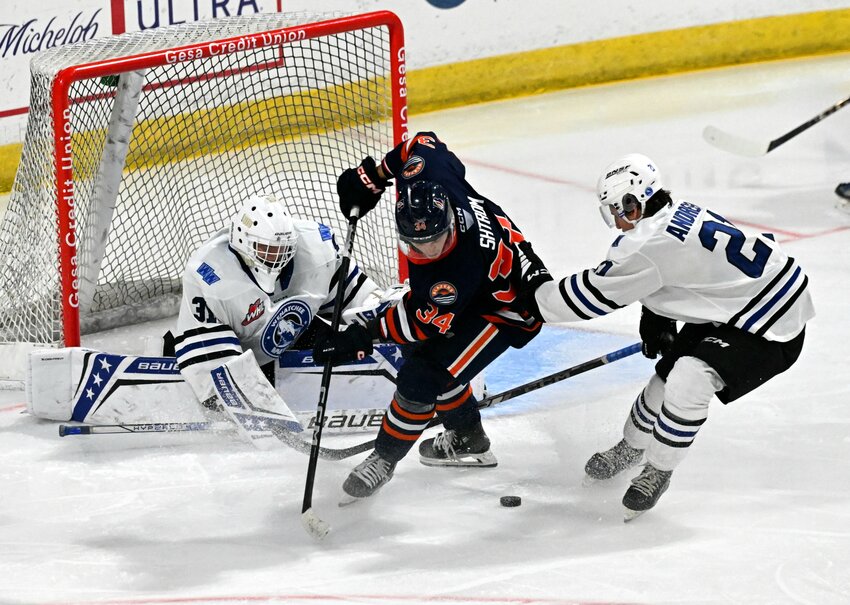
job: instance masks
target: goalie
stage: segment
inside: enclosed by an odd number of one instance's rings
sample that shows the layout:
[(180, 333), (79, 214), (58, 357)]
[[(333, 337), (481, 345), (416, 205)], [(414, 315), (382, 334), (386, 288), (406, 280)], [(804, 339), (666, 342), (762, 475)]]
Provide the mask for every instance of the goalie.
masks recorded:
[(275, 361), (298, 340), (309, 343), (308, 327), (327, 330), (317, 316), (332, 310), (337, 288), (344, 287), (345, 320), (359, 321), (395, 302), (404, 289), (392, 288), (387, 296), (353, 262), (341, 285), (337, 274), (340, 260), (331, 228), (314, 221), (291, 218), (281, 197), (273, 194), (251, 195), (232, 218), (230, 226), (216, 233), (189, 258), (182, 278), (183, 294), (174, 337), (167, 333), (164, 354), (174, 357), (140, 357), (102, 353), (78, 348), (45, 351), (30, 357), (28, 410), (37, 417), (99, 424), (183, 420), (186, 415), (196, 421), (206, 407), (226, 414), (242, 435), (259, 447), (276, 440), (277, 427), (300, 432), (301, 426), (274, 386)]
[[(249, 196), (232, 220), (230, 227), (217, 233), (190, 257), (183, 276), (183, 296), (173, 346), (181, 373), (201, 403), (213, 399), (217, 406), (228, 405), (222, 398), (215, 368), (232, 362), (250, 350), (256, 362), (246, 361), (239, 366), (245, 373), (231, 378), (244, 389), (250, 384), (274, 383), (274, 362), (299, 339), (309, 339), (306, 333), (316, 317), (332, 310), (337, 288), (344, 287), (345, 309), (354, 310), (379, 304), (381, 291), (353, 262), (341, 285), (338, 274), (339, 256), (331, 228), (314, 221), (297, 219), (290, 216), (282, 199), (272, 193)], [(315, 329), (324, 330), (322, 320), (317, 320)]]

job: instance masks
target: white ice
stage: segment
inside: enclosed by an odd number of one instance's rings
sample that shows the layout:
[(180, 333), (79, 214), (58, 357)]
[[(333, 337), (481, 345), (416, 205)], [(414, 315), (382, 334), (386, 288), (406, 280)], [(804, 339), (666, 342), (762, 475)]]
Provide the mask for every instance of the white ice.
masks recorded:
[[(809, 327), (803, 355), (792, 369), (729, 407), (713, 402), (708, 420), (657, 508), (628, 524), (622, 522), (621, 498), (629, 477), (582, 488), (583, 464), (591, 453), (616, 443), (632, 399), (652, 370), (652, 362), (636, 356), (497, 406), (484, 417), (500, 465), (490, 470), (447, 470), (421, 467), (413, 453), (399, 465), (395, 478), (373, 500), (338, 509), (341, 482), (358, 459), (319, 463), (314, 510), (333, 527), (325, 542), (313, 542), (299, 524), (307, 457), (290, 450), (262, 453), (222, 435), (96, 436), (59, 439), (55, 423), (37, 421), (21, 413), (22, 392), (0, 393), (0, 603), (210, 604), (215, 603), (463, 603), (796, 603), (816, 605), (850, 603), (850, 392), (845, 348), (850, 340), (850, 215), (835, 208), (834, 186), (850, 177), (850, 108), (840, 112), (761, 159), (744, 159), (709, 147), (700, 136), (708, 123), (767, 143), (850, 93), (850, 55), (836, 55), (599, 86), (415, 116), (413, 127), (435, 130), (465, 161), (475, 188), (507, 209), (555, 273), (564, 274), (601, 262), (613, 234), (601, 222), (592, 193), (599, 170), (619, 155), (638, 150), (656, 159), (673, 194), (708, 206), (731, 219), (775, 234), (807, 270), (818, 314)], [(487, 372), (491, 388), (502, 389), (637, 341), (637, 307), (571, 328), (551, 327), (525, 350), (510, 352)], [(113, 352), (141, 352), (145, 339), (136, 329), (88, 338), (88, 344)], [(521, 508), (500, 508), (501, 495), (522, 495)], [(361, 438), (326, 438), (324, 445), (340, 448)]]

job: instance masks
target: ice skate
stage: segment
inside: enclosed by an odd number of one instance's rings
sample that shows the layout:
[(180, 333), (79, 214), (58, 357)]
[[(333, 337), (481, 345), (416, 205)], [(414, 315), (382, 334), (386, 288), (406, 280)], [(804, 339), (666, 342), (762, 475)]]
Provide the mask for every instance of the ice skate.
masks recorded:
[(633, 480), (622, 501), (625, 508), (624, 521), (628, 522), (654, 507), (660, 497), (669, 487), (672, 471), (662, 471), (657, 469), (650, 464), (646, 464), (642, 472)]
[(586, 487), (598, 481), (612, 478), (618, 474), (639, 464), (643, 456), (643, 450), (632, 447), (623, 439), (613, 447), (605, 451), (594, 454), (587, 462), (585, 468), (586, 475), (583, 483)]
[(498, 463), (496, 458), (490, 450), (490, 442), (480, 422), (472, 428), (462, 433), (458, 431), (449, 430), (439, 433), (436, 437), (425, 440), (419, 445), (420, 462), (427, 466), (491, 467), (495, 467)]
[(352, 470), (343, 485), (344, 496), (340, 501), (339, 505), (344, 506), (371, 496), (383, 486), (391, 480), (396, 464), (381, 457), (377, 451), (373, 451), (365, 460)]

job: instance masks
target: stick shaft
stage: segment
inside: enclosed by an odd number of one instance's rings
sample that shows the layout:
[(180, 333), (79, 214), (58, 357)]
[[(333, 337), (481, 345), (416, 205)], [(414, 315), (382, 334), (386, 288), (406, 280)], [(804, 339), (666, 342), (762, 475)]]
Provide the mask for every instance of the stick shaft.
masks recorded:
[[(641, 343), (636, 343), (560, 371), (503, 392), (484, 398), (478, 402), (478, 408), (486, 408), (524, 394), (544, 387), (635, 354), (641, 351)], [(341, 458), (349, 457), (374, 448), (375, 439), (337, 451)], [(427, 429), (441, 423), (438, 417), (434, 417), (429, 423)]]
[(808, 129), (839, 110), (850, 103), (850, 96), (840, 101), (811, 119), (785, 134), (770, 142), (766, 151), (769, 152)]
[(709, 143), (723, 150), (740, 155), (751, 157), (763, 156), (797, 136), (836, 112), (850, 103), (850, 96), (828, 108), (809, 120), (780, 136), (766, 143), (758, 142), (743, 138), (735, 134), (723, 131), (713, 126), (708, 126), (704, 129), (703, 136)]
[[(316, 414), (310, 454), (309, 459), (302, 506), (302, 516), (312, 508), (312, 497), (315, 477), (326, 410), (328, 395), (333, 367), (333, 361), (330, 355), (324, 365)], [(359, 214), (359, 207), (353, 206), (348, 221), (348, 226), (343, 253), (338, 273), (337, 288), (332, 317), (331, 329), (334, 333), (339, 329), (345, 292), (345, 287)]]
[(200, 431), (230, 431), (234, 430), (233, 424), (229, 422), (209, 422), (200, 421), (196, 422), (174, 422), (140, 423), (105, 425), (73, 425), (59, 424), (59, 433), (60, 437), (75, 435), (108, 434), (155, 433), (189, 432)]

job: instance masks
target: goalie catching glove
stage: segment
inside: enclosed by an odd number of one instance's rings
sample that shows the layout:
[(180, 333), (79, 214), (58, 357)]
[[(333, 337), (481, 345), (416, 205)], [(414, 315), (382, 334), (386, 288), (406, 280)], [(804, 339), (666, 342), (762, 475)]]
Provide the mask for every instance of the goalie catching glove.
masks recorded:
[(641, 310), (641, 317), (639, 327), (639, 332), (642, 342), (642, 354), (649, 359), (655, 359), (659, 353), (663, 356), (669, 351), (678, 333), (676, 321), (656, 314), (644, 306)]
[(314, 362), (320, 364), (330, 361), (335, 365), (356, 360), (361, 360), (373, 352), (373, 341), (377, 336), (377, 323), (371, 322), (365, 326), (355, 323), (350, 325), (343, 331), (334, 332), (329, 329), (323, 331), (317, 335), (316, 341), (312, 354)]
[(342, 172), (337, 181), (337, 191), (339, 198), (339, 206), (345, 217), (349, 217), (353, 206), (358, 206), (360, 210), (359, 217), (363, 216), (377, 205), (386, 189), (391, 183), (389, 179), (381, 177), (374, 159), (367, 155), (357, 168), (349, 168)]

